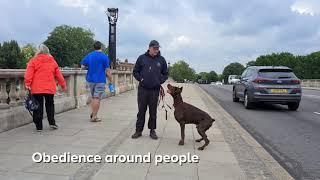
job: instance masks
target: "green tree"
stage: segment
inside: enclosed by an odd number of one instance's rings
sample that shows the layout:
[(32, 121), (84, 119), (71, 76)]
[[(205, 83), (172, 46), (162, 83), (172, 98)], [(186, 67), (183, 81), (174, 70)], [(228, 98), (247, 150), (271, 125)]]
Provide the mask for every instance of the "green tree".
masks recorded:
[(246, 65), (246, 67), (253, 66), (255, 66), (256, 62), (257, 61), (251, 60), (253, 61), (249, 61)]
[(23, 55), (23, 59), (21, 65), (19, 65), (23, 68), (26, 68), (26, 65), (31, 58), (35, 55), (36, 51), (36, 49), (34, 45), (32, 44), (28, 44), (21, 48), (21, 51)]
[(209, 83), (209, 73), (205, 72), (200, 72), (198, 76), (200, 76), (201, 81), (204, 83)]
[(20, 48), (17, 42), (13, 40), (9, 42), (3, 42), (3, 43), (0, 49), (0, 68), (5, 69), (14, 69), (21, 68), (21, 61), (23, 60), (23, 56), (21, 52)]
[(196, 76), (195, 70), (194, 70), (188, 66), (190, 65), (188, 64), (182, 60), (177, 62), (170, 67), (169, 72), (170, 75), (175, 81), (180, 82), (184, 82), (184, 79), (189, 80), (195, 80)]
[(209, 73), (207, 72), (201, 72), (198, 74), (198, 78), (196, 79), (200, 79), (203, 81), (201, 82), (209, 83), (214, 82), (218, 80), (218, 76), (215, 71), (210, 71)]
[(109, 53), (109, 46), (104, 49), (104, 53), (108, 55)]
[(4, 66), (4, 61), (5, 63), (2, 53), (2, 45), (0, 42), (0, 68), (3, 68)]
[(216, 72), (214, 71), (210, 71), (208, 75), (208, 81), (210, 82), (214, 82), (218, 81), (218, 76)]
[(52, 31), (47, 39), (44, 43), (49, 47), (51, 53), (54, 57), (59, 65), (63, 67), (66, 66), (72, 66), (79, 63), (84, 56), (88, 53), (93, 50), (94, 35), (91, 31), (78, 27), (73, 27), (65, 25), (57, 27)]
[(226, 84), (228, 81), (228, 76), (231, 75), (241, 75), (245, 68), (243, 65), (237, 62), (233, 63), (232, 63), (225, 67), (222, 74), (223, 79)]
[(292, 54), (287, 52), (283, 52), (281, 53), (273, 53), (269, 55), (265, 55), (259, 56), (256, 60), (254, 64), (260, 66), (287, 66), (291, 68), (294, 68), (296, 60), (295, 56)]
[(320, 77), (320, 50), (319, 52), (315, 52), (305, 56), (295, 56), (292, 54), (287, 52), (277, 53), (271, 53), (273, 54), (259, 56), (255, 61), (251, 61), (247, 63), (247, 66), (251, 65), (264, 66), (285, 66), (289, 67), (293, 70), (297, 77), (301, 78), (302, 79), (319, 79)]
[(319, 52), (315, 52), (308, 55), (304, 57), (301, 64), (302, 68), (303, 74), (302, 73), (303, 78), (308, 79), (320, 79), (320, 50)]

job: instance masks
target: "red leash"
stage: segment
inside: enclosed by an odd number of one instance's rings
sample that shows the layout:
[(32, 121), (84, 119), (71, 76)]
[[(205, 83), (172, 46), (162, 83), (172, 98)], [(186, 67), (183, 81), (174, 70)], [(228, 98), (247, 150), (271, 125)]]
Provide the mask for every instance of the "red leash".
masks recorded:
[(160, 88), (160, 95), (159, 93), (160, 97), (158, 101), (158, 107), (160, 103), (161, 100), (162, 102), (162, 107), (160, 108), (165, 109), (166, 115), (166, 121), (167, 119), (167, 115), (168, 109), (167, 111), (166, 106), (171, 110), (173, 109), (166, 103), (164, 99), (165, 95), (165, 92), (163, 87), (161, 85)]

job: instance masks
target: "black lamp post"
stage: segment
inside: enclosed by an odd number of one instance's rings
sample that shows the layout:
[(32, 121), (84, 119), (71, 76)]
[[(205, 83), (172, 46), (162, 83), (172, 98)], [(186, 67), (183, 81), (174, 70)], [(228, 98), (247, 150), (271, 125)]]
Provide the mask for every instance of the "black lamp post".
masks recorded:
[(168, 63), (168, 73), (170, 76), (170, 60)]
[(116, 68), (116, 24), (118, 17), (118, 8), (108, 8), (106, 12), (106, 13), (108, 17), (109, 23), (109, 57), (111, 61), (111, 68), (114, 69)]

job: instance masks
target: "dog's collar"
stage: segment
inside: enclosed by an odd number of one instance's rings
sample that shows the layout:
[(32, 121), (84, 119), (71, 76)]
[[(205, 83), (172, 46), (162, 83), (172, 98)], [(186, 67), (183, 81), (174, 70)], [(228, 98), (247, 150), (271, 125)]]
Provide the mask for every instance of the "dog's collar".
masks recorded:
[[(180, 96), (181, 97), (177, 96), (174, 101), (173, 107), (174, 106), (175, 107), (182, 103), (183, 103), (182, 97)], [(177, 99), (178, 98), (180, 99)]]
[(183, 101), (179, 101), (179, 102), (173, 104), (174, 107), (176, 107), (180, 104), (184, 102)]

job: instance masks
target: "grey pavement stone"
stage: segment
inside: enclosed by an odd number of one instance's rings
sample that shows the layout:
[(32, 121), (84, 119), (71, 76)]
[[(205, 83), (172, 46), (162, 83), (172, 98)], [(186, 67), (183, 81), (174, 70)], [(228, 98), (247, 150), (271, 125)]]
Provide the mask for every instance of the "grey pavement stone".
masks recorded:
[[(207, 153), (224, 152), (232, 152), (232, 151), (228, 143), (224, 142), (214, 142), (210, 141), (211, 145), (206, 147), (206, 151), (196, 151), (197, 153), (205, 155)], [(202, 142), (200, 143), (196, 142), (196, 145), (200, 145), (204, 143)]]
[(107, 163), (105, 167), (105, 168), (100, 172), (105, 173), (119, 172), (120, 173), (127, 172), (131, 174), (139, 173), (143, 173), (146, 174), (148, 169), (149, 165), (148, 163)]
[(16, 144), (17, 143), (4, 139), (6, 138), (2, 138), (0, 141), (0, 153), (7, 152), (7, 150)]
[(204, 180), (220, 179), (223, 180), (246, 180), (247, 178), (245, 174), (238, 164), (222, 163), (214, 163), (206, 161), (201, 161), (199, 164), (199, 179)]
[(45, 174), (50, 175), (56, 175), (69, 176), (75, 174), (76, 172), (83, 164), (77, 163), (39, 163), (35, 164), (30, 167), (25, 168), (23, 171), (23, 172), (30, 173)]
[(236, 158), (233, 153), (234, 152), (228, 151), (222, 151), (216, 150), (213, 150), (209, 151), (200, 151), (196, 153), (199, 155), (200, 161), (203, 160), (212, 162), (217, 163), (222, 163), (237, 164), (238, 162)]
[(11, 180), (45, 180), (68, 180), (68, 176), (64, 176), (50, 175), (43, 174), (29, 173), (12, 172), (10, 173), (6, 173), (8, 174), (2, 175), (0, 173), (0, 179)]
[(164, 154), (168, 153), (172, 154), (176, 153), (177, 154), (184, 154), (189, 152), (192, 153), (194, 152), (194, 141), (192, 140), (185, 140), (185, 144), (182, 146), (178, 145), (179, 141), (180, 140), (165, 138), (164, 137), (161, 141), (161, 144), (157, 150), (157, 153), (160, 154)]
[(147, 175), (147, 179), (154, 179), (159, 178), (162, 176), (170, 178), (168, 179), (174, 179), (172, 178), (177, 177), (188, 179), (197, 179), (197, 170), (197, 164), (193, 164), (189, 163), (190, 164), (183, 164), (181, 167), (179, 164), (175, 163), (161, 163), (163, 164), (158, 164), (158, 166), (152, 165)]
[[(178, 145), (180, 138), (180, 128), (174, 117), (173, 111), (169, 110), (168, 115), (168, 120), (165, 120), (165, 111), (158, 107), (157, 128), (158, 140), (152, 140), (149, 136), (149, 131), (147, 127), (148, 111), (146, 115), (146, 125), (141, 138), (131, 140), (131, 136), (134, 132), (137, 110), (136, 91), (128, 92), (102, 101), (99, 115), (104, 121), (97, 123), (89, 122), (90, 108), (84, 107), (56, 115), (56, 120), (60, 128), (55, 131), (50, 130), (44, 118), (44, 130), (41, 134), (36, 132), (33, 123), (0, 134), (0, 179), (43, 179), (47, 180), (54, 179), (92, 179), (97, 180), (114, 179), (118, 180), (125, 179), (149, 180), (158, 179), (184, 179), (196, 180), (211, 179), (258, 179), (264, 177), (272, 180), (270, 172), (261, 170), (265, 167), (259, 161), (259, 159), (245, 142), (241, 138), (241, 134), (234, 133), (233, 125), (221, 122), (228, 116), (212, 108), (198, 92), (197, 88), (193, 85), (184, 84), (183, 95), (184, 100), (210, 113), (217, 121), (207, 132), (210, 143), (203, 152), (196, 149), (205, 142), (194, 142), (200, 137), (194, 125), (186, 125), (185, 131), (186, 135), (183, 147)], [(50, 163), (32, 163), (31, 155), (36, 151), (59, 155), (65, 152), (71, 152), (72, 154), (99, 155), (103, 158), (107, 155), (140, 155), (151, 154), (151, 163), (88, 163), (84, 164)], [(154, 165), (155, 155), (199, 155), (199, 163), (186, 163), (181, 166), (176, 163), (162, 163)], [(258, 149), (260, 156), (271, 163), (266, 166), (272, 166), (274, 162), (269, 156)], [(168, 104), (172, 105), (172, 99), (169, 95), (164, 98)]]
[(99, 148), (95, 147), (85, 147), (73, 146), (55, 145), (50, 145), (43, 151), (38, 151), (41, 152), (45, 152), (46, 154), (55, 155), (59, 155), (64, 153), (65, 152), (70, 152), (71, 154), (80, 155), (89, 155), (96, 154), (99, 150)]
[(30, 156), (13, 154), (8, 154), (0, 153), (0, 171), (21, 171), (25, 168), (31, 166), (34, 164), (31, 158), (31, 154)]
[(120, 180), (124, 179), (137, 180), (143, 180), (145, 179), (145, 175), (142, 173), (137, 172), (133, 173), (128, 172), (124, 171), (120, 173), (111, 172), (105, 173), (98, 172), (92, 179), (93, 180)]
[(7, 149), (5, 153), (9, 154), (18, 155), (23, 155), (30, 156), (35, 152), (41, 152), (48, 148), (49, 146), (50, 145), (42, 144), (35, 144), (37, 143), (32, 144), (23, 142), (19, 143), (17, 143), (9, 148), (10, 149)]

